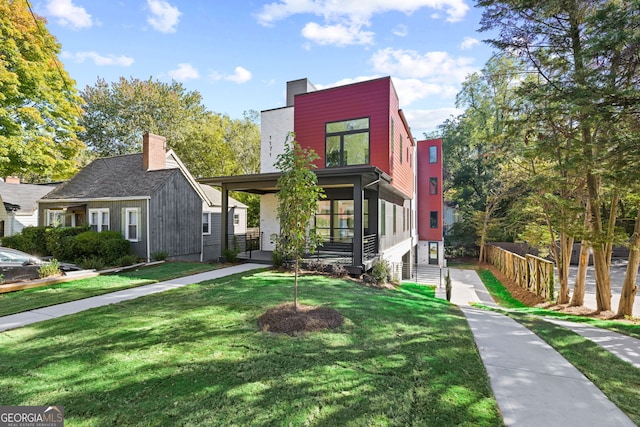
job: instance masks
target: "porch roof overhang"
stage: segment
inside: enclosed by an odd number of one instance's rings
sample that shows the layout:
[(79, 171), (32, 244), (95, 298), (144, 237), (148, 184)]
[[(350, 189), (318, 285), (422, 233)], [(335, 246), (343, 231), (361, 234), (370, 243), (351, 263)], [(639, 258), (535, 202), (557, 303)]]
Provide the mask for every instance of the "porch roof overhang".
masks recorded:
[[(360, 179), (362, 189), (376, 186), (385, 188), (403, 197), (408, 197), (391, 186), (392, 178), (387, 174), (375, 166), (362, 165), (356, 166), (318, 169), (314, 170), (317, 177), (319, 187), (330, 188), (353, 187), (355, 179)], [(231, 176), (224, 176), (198, 179), (199, 183), (220, 187), (224, 186), (230, 191), (238, 191), (259, 194), (278, 193), (277, 182), (282, 173), (279, 172)]]

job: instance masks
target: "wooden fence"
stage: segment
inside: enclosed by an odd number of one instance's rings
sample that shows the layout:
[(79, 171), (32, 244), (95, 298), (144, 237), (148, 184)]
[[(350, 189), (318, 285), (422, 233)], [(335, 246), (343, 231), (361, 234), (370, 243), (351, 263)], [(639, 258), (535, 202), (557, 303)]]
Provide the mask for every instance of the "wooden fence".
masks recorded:
[(538, 257), (528, 254), (524, 257), (492, 245), (485, 245), (485, 261), (493, 265), (504, 274), (520, 286), (549, 301), (554, 299), (554, 263)]

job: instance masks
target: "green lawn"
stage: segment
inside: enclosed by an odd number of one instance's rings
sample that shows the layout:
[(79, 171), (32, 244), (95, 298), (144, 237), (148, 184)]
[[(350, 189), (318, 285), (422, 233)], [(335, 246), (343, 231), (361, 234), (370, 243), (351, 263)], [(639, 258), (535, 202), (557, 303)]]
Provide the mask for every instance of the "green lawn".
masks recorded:
[(256, 318), (269, 308), (292, 298), (292, 276), (265, 270), (254, 274), (236, 275), (88, 311), (0, 334), (0, 402), (5, 405), (63, 405), (68, 426), (137, 425), (279, 425), (378, 426), (390, 425), (463, 426), (494, 426), (503, 424), (466, 320), (458, 308), (433, 297), (433, 289), (411, 285), (395, 290), (377, 290), (348, 281), (319, 276), (300, 277), (301, 303), (332, 306), (347, 318), (341, 328), (292, 338), (259, 331)]
[(130, 271), (84, 279), (47, 286), (0, 294), (0, 317), (29, 310), (85, 298), (171, 279), (212, 270), (218, 267), (212, 264), (177, 262), (172, 262)]

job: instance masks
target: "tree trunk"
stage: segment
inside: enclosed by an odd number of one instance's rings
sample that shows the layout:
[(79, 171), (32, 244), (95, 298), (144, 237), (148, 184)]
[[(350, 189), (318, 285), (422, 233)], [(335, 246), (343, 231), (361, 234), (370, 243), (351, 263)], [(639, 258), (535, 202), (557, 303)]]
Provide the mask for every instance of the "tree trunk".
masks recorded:
[(640, 210), (639, 208), (635, 223), (634, 232), (630, 241), (630, 249), (627, 268), (621, 294), (617, 313), (615, 317), (619, 318), (623, 318), (626, 316), (632, 316), (635, 297), (639, 287), (636, 284), (636, 278), (640, 261)]
[(611, 203), (610, 213), (609, 220), (607, 228), (607, 237), (606, 241), (607, 243), (605, 247), (606, 251), (607, 261), (608, 268), (610, 269), (613, 249), (613, 242), (614, 238), (615, 226), (617, 215), (617, 211), (619, 199), (619, 191), (617, 187), (615, 187), (613, 193)]
[[(586, 276), (588, 268), (591, 245), (589, 241), (584, 238), (581, 242), (578, 267), (575, 281), (573, 295), (569, 306), (579, 307), (584, 305), (584, 298), (586, 287)], [(591, 221), (590, 212), (590, 206), (588, 200), (585, 210), (584, 223), (585, 229), (588, 227)]]
[(486, 239), (488, 225), (493, 208), (492, 207), (493, 202), (490, 200), (488, 200), (485, 210), (482, 227), (481, 234), (480, 246), (479, 255), (479, 263), (486, 262), (486, 255), (485, 251)]
[(605, 244), (602, 240), (605, 235), (603, 231), (600, 208), (601, 208), (599, 197), (599, 178), (591, 173), (587, 173), (587, 187), (588, 191), (590, 208), (592, 233), (597, 242), (592, 242), (593, 257), (596, 283), (596, 312), (611, 311), (611, 300), (610, 279)]
[(298, 310), (298, 279), (299, 261), (297, 255), (295, 259), (294, 270), (294, 311), (297, 312)]
[(568, 284), (569, 268), (573, 242), (573, 237), (568, 237), (566, 233), (560, 232), (558, 236), (559, 244), (559, 249), (555, 242), (555, 237), (549, 216), (545, 214), (545, 217), (551, 238), (551, 250), (553, 254), (556, 266), (558, 270), (559, 290), (557, 301), (558, 304), (567, 304), (569, 301), (569, 288)]
[(570, 306), (579, 307), (584, 305), (584, 298), (586, 286), (586, 276), (588, 268), (590, 247), (590, 243), (586, 240), (582, 240), (579, 257), (579, 261), (574, 288), (570, 304)]

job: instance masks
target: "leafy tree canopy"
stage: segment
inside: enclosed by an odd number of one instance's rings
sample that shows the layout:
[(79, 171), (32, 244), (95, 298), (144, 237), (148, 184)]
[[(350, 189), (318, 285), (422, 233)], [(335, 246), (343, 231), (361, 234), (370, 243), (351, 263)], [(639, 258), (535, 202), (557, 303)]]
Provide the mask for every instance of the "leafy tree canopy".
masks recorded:
[(84, 146), (76, 136), (79, 129), (78, 120), (81, 113), (82, 99), (77, 95), (75, 84), (63, 68), (57, 57), (61, 47), (46, 28), (44, 19), (32, 13), (25, 1), (0, 0), (0, 176), (17, 175), (31, 181), (67, 178), (78, 169), (78, 157)]

